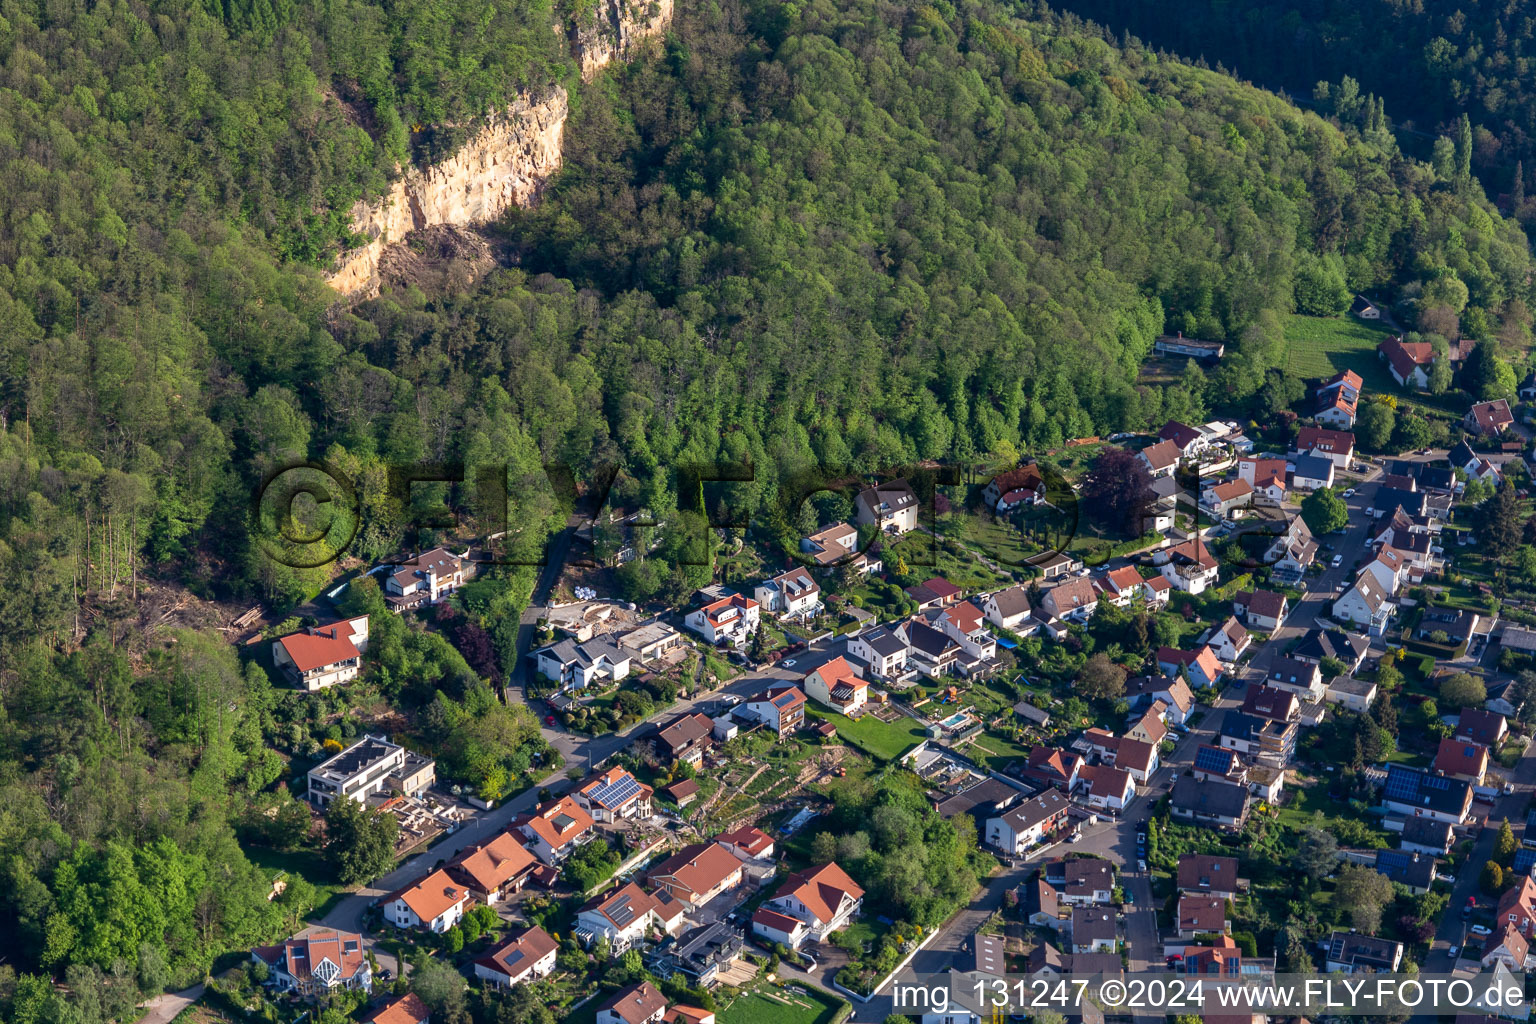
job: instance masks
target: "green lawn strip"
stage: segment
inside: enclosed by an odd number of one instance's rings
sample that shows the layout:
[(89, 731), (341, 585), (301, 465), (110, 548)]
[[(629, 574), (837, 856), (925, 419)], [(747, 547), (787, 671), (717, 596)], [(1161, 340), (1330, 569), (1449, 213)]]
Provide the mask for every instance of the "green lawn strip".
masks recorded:
[(1377, 346), (1392, 334), (1387, 327), (1346, 317), (1332, 318), (1297, 315), (1285, 317), (1284, 330), (1288, 353), (1287, 368), (1292, 375), (1303, 378), (1326, 378), (1345, 370), (1352, 370), (1362, 377), (1365, 391), (1397, 395), (1400, 406), (1410, 404), (1432, 412), (1459, 418), (1467, 405), (1463, 395), (1451, 392), (1438, 396), (1406, 391), (1392, 378), (1387, 365), (1377, 351)]
[(818, 990), (803, 986), (803, 993), (760, 984), (741, 995), (717, 1013), (718, 1024), (830, 1024), (846, 1003)]
[(834, 724), (840, 737), (846, 742), (884, 760), (895, 760), (914, 745), (927, 738), (926, 729), (905, 714), (891, 723), (883, 722), (870, 713), (856, 719), (809, 706), (808, 717)]

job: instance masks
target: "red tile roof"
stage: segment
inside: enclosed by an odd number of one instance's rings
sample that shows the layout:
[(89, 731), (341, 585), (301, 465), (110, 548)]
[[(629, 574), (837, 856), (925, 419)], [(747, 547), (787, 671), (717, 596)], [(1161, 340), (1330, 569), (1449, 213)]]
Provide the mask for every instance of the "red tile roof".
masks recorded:
[(863, 898), (864, 892), (836, 863), (829, 863), (808, 873), (793, 873), (778, 891), (776, 897), (794, 896), (823, 924), (833, 921), (844, 895), (856, 900)]

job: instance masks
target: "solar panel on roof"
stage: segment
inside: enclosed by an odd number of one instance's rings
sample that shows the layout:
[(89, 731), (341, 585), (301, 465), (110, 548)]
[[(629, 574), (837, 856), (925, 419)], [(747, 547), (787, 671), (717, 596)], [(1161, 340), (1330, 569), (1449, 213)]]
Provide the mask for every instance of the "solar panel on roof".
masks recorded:
[(1523, 874), (1530, 873), (1532, 869), (1536, 867), (1536, 850), (1528, 849), (1521, 849), (1516, 852), (1512, 865), (1512, 871)]
[(633, 777), (627, 773), (612, 781), (604, 781), (592, 790), (592, 800), (606, 807), (618, 807), (639, 792), (639, 785)]
[(1198, 770), (1225, 773), (1230, 769), (1232, 761), (1232, 751), (1203, 746), (1198, 749), (1193, 766)]
[(1384, 789), (1385, 798), (1397, 800), (1411, 800), (1417, 797), (1424, 778), (1417, 773), (1394, 765), (1389, 770)]
[(1377, 864), (1378, 868), (1386, 867), (1397, 868), (1403, 867), (1412, 862), (1413, 855), (1399, 850), (1382, 850), (1377, 853)]

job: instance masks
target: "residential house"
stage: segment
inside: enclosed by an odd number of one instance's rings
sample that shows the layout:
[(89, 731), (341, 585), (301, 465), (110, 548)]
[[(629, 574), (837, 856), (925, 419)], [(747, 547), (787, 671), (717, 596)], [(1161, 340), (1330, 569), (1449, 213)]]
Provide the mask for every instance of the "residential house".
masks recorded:
[[(829, 863), (810, 871), (791, 874), (775, 894), (762, 907), (804, 922), (806, 926), (805, 938), (820, 941), (843, 927), (859, 913), (864, 892), (836, 863)], [(761, 934), (759, 923), (754, 919), (754, 930)]]
[(1347, 471), (1352, 468), (1356, 437), (1348, 431), (1315, 427), (1302, 427), (1291, 453), (1292, 458), (1303, 455), (1326, 458), (1334, 464), (1335, 469)]
[(362, 939), (359, 934), (313, 927), (276, 945), (254, 948), (251, 954), (253, 960), (266, 964), (268, 969), (268, 985), (280, 992), (293, 992), (310, 999), (336, 991), (355, 990), (370, 992), (373, 979), (369, 962), (363, 950)]
[(1385, 632), (1395, 608), (1389, 592), (1381, 586), (1373, 573), (1362, 569), (1352, 587), (1333, 602), (1333, 614), (1335, 618), (1366, 628), (1371, 636), (1382, 636)]
[(648, 664), (659, 660), (685, 643), (684, 635), (668, 623), (656, 620), (616, 636), (622, 650), (631, 655), (633, 661)]
[(1147, 597), (1145, 581), (1134, 566), (1128, 565), (1108, 571), (1097, 583), (1101, 594), (1113, 604), (1123, 607), (1138, 601), (1145, 601)]
[(1481, 965), (1485, 968), (1492, 967), (1499, 962), (1512, 971), (1524, 971), (1529, 954), (1529, 942), (1512, 923), (1505, 922), (1487, 940), (1480, 958)]
[(1352, 931), (1333, 931), (1325, 943), (1326, 949), (1325, 969), (1329, 972), (1354, 973), (1388, 973), (1397, 971), (1401, 964), (1404, 948), (1403, 943)]
[(532, 853), (547, 865), (558, 865), (582, 842), (594, 834), (595, 820), (570, 794), (536, 806), (532, 812), (513, 818), (513, 824), (523, 834)]
[(1187, 941), (1199, 934), (1222, 934), (1229, 930), (1225, 900), (1207, 895), (1183, 895), (1178, 899), (1176, 910), (1175, 931), (1178, 938)]
[(1071, 914), (1071, 931), (1072, 953), (1112, 952), (1117, 952), (1118, 942), (1117, 914), (1111, 909), (1096, 907), (1076, 907)]
[(1199, 429), (1171, 419), (1159, 431), (1159, 440), (1171, 442), (1177, 446), (1181, 456), (1189, 458), (1194, 456), (1210, 444), (1207, 438)]
[(626, 651), (601, 638), (580, 642), (567, 638), (533, 652), (537, 670), (543, 676), (559, 683), (561, 690), (577, 690), (596, 684), (621, 681), (629, 675), (633, 657)]
[(1251, 484), (1239, 478), (1205, 487), (1201, 492), (1201, 504), (1214, 515), (1223, 516), (1235, 509), (1245, 506), (1251, 502), (1254, 489)]
[(1474, 404), (1464, 419), (1463, 424), (1466, 429), (1484, 437), (1495, 437), (1509, 429), (1514, 421), (1508, 401), (1503, 399)]
[(614, 767), (588, 780), (579, 787), (575, 794), (577, 802), (590, 813), (596, 822), (606, 823), (629, 819), (643, 819), (651, 816), (653, 789), (637, 780), (629, 771), (621, 767)]
[(1182, 454), (1180, 447), (1172, 440), (1161, 440), (1136, 454), (1154, 478), (1173, 475)]
[(686, 846), (647, 871), (646, 880), (653, 891), (665, 891), (691, 909), (698, 909), (716, 897), (740, 885), (744, 877), (742, 860), (729, 848), (717, 841)]
[(982, 626), (984, 615), (983, 609), (971, 601), (951, 605), (931, 620), (937, 626), (974, 658), (986, 661), (996, 656), (996, 638)]
[(1223, 673), (1219, 660), (1209, 644), (1204, 644), (1194, 651), (1182, 651), (1167, 647), (1159, 648), (1156, 656), (1160, 671), (1171, 676), (1183, 676), (1192, 688), (1203, 689), (1216, 685)]
[(1431, 767), (1438, 774), (1466, 781), (1475, 786), (1482, 785), (1489, 766), (1489, 749), (1481, 744), (1447, 737), (1442, 739)]
[(858, 530), (847, 523), (839, 523), (801, 539), (800, 547), (818, 566), (827, 567), (835, 565), (849, 564), (863, 573), (878, 572), (882, 567), (880, 561), (871, 557), (858, 549)]
[(1472, 786), (1466, 781), (1422, 771), (1397, 764), (1389, 764), (1382, 794), (1382, 805), (1388, 812), (1409, 817), (1427, 817), (1460, 825), (1466, 821), (1473, 799)]
[(1202, 745), (1197, 748), (1191, 770), (1192, 776), (1199, 781), (1214, 780), (1246, 785), (1246, 771), (1237, 752), (1223, 747), (1207, 745)]
[(666, 998), (648, 981), (642, 981), (619, 990), (599, 1008), (596, 1017), (596, 1024), (660, 1024), (665, 1018), (667, 1007)]
[(430, 1010), (416, 993), (408, 993), (386, 1003), (366, 1018), (367, 1024), (430, 1024)]
[(943, 608), (955, 603), (963, 596), (963, 590), (942, 577), (933, 577), (905, 589), (905, 593), (914, 601), (920, 611)]
[(1536, 934), (1536, 881), (1529, 874), (1520, 876), (1519, 881), (1501, 894), (1496, 906), (1495, 921), (1514, 925), (1521, 935), (1529, 939)]
[(1155, 744), (1128, 737), (1116, 737), (1102, 729), (1088, 729), (1078, 742), (1097, 755), (1103, 762), (1128, 771), (1136, 784), (1147, 785), (1159, 766), (1158, 749)]
[(1229, 618), (1219, 626), (1207, 638), (1207, 645), (1213, 649), (1219, 660), (1225, 663), (1235, 663), (1249, 648), (1251, 641), (1248, 631), (1234, 616)]
[(1242, 708), (1243, 713), (1272, 721), (1287, 722), (1296, 720), (1300, 713), (1300, 704), (1297, 694), (1291, 690), (1263, 684), (1250, 686), (1246, 691)]
[(380, 737), (368, 735), (309, 770), (307, 797), (314, 806), (325, 808), (338, 796), (345, 796), (363, 804), (376, 795), (392, 791), (414, 796), (430, 787), (435, 780), (435, 762)]
[(1191, 945), (1184, 948), (1180, 968), (1183, 974), (1237, 978), (1242, 976), (1242, 956), (1236, 941), (1230, 936), (1224, 934), (1209, 945), (1197, 946)]
[(1135, 785), (1130, 772), (1120, 768), (1101, 764), (1082, 766), (1079, 775), (1079, 795), (1091, 808), (1117, 813), (1123, 810), (1135, 796)]
[(1025, 561), (1027, 565), (1040, 571), (1042, 578), (1047, 581), (1076, 573), (1085, 567), (1081, 561), (1063, 552), (1055, 551), (1047, 551), (1028, 557)]
[(1098, 604), (1099, 594), (1091, 579), (1083, 576), (1066, 579), (1045, 591), (1041, 599), (1041, 609), (1049, 618), (1085, 621), (1091, 617)]
[(1136, 676), (1127, 682), (1125, 696), (1134, 711), (1159, 703), (1163, 705), (1163, 715), (1172, 726), (1182, 726), (1194, 709), (1195, 704), (1193, 694), (1188, 684), (1176, 675)]
[(549, 975), (555, 967), (558, 945), (552, 937), (540, 927), (531, 927), (520, 932), (516, 938), (502, 945), (489, 954), (474, 961), (474, 972), (476, 977), (492, 987), (508, 987), (537, 980)]
[(1239, 829), (1247, 818), (1249, 795), (1245, 787), (1210, 781), (1200, 782), (1188, 776), (1178, 778), (1172, 790), (1170, 804), (1170, 813), (1176, 820), (1231, 829)]
[(368, 615), (364, 615), (319, 626), (273, 640), (271, 651), (273, 662), (299, 689), (314, 692), (349, 681), (357, 676), (360, 670), (361, 655), (366, 651), (369, 633)]
[(1327, 683), (1324, 698), (1327, 702), (1337, 704), (1349, 710), (1362, 714), (1367, 713), (1375, 701), (1378, 690), (1375, 682), (1344, 675), (1335, 677)]
[(1315, 389), (1314, 394), (1316, 402), (1314, 418), (1320, 423), (1343, 430), (1349, 430), (1353, 428), (1357, 415), (1357, 405), (1363, 386), (1362, 378), (1353, 371), (1346, 370), (1326, 380)]
[(1433, 346), (1428, 342), (1403, 342), (1398, 336), (1392, 336), (1378, 345), (1379, 356), (1387, 362), (1389, 371), (1398, 384), (1404, 387), (1425, 390), (1429, 387), (1428, 368), (1434, 360)]
[(463, 585), (466, 578), (466, 561), (443, 548), (438, 547), (391, 566), (384, 578), (384, 596), (386, 601), (398, 611), (438, 603)]
[(503, 831), (488, 842), (467, 847), (446, 864), (444, 868), (453, 882), (462, 887), (472, 899), (491, 907), (510, 894), (520, 890), (537, 866), (537, 860), (510, 831)]
[[(664, 981), (680, 974), (690, 985), (711, 988), (720, 982), (721, 972), (728, 969), (741, 955), (745, 939), (742, 929), (728, 920), (715, 920), (695, 927), (669, 941), (665, 940), (642, 959), (645, 965)], [(696, 1008), (674, 1006), (669, 1011), (666, 1024), (700, 1024), (703, 1015), (713, 1022), (713, 1013)]]
[(1256, 589), (1251, 591), (1241, 591), (1234, 595), (1233, 605), (1235, 613), (1242, 618), (1250, 630), (1273, 632), (1282, 625), (1289, 611), (1288, 598), (1281, 592)]
[(1248, 482), (1253, 489), (1255, 499), (1262, 499), (1273, 504), (1278, 504), (1285, 499), (1287, 492), (1287, 464), (1284, 459), (1244, 458), (1237, 465), (1238, 479)]
[(868, 701), (868, 685), (848, 663), (844, 657), (837, 656), (807, 672), (802, 678), (801, 687), (808, 698), (816, 700), (822, 705), (846, 715), (857, 715)]
[[(1280, 575), (1298, 578), (1314, 562), (1319, 545), (1300, 515), (1283, 514), (1284, 525), (1273, 531), (1274, 538), (1261, 559)], [(1270, 528), (1268, 524), (1260, 527), (1264, 536), (1270, 535)]]
[(1043, 866), (1044, 878), (1056, 889), (1060, 903), (1073, 907), (1107, 905), (1112, 902), (1115, 885), (1115, 869), (1109, 861), (1094, 857), (1067, 856), (1046, 861)]
[(1373, 500), (1376, 518), (1391, 516), (1400, 510), (1411, 519), (1425, 516), (1429, 503), (1429, 495), (1423, 492), (1385, 486), (1378, 486)]
[(614, 954), (619, 954), (639, 944), (655, 929), (671, 934), (681, 926), (685, 907), (664, 890), (655, 894), (644, 892), (637, 883), (631, 881), (588, 902), (578, 913), (574, 934), (585, 945), (590, 946), (602, 939), (607, 939)]
[(1173, 588), (1197, 595), (1216, 582), (1219, 572), (1219, 563), (1201, 539), (1196, 537), (1178, 545), (1155, 552), (1152, 557), (1161, 574)]
[(753, 933), (772, 943), (781, 943), (791, 949), (796, 949), (805, 939), (809, 933), (809, 923), (796, 917), (776, 911), (764, 906), (755, 911), (752, 918)]
[(1305, 633), (1289, 655), (1293, 660), (1318, 664), (1327, 659), (1334, 659), (1344, 664), (1347, 672), (1356, 672), (1363, 661), (1369, 648), (1369, 640), (1337, 629), (1311, 629)]
[(713, 728), (713, 721), (701, 713), (696, 712), (678, 716), (665, 725), (658, 728), (656, 745), (658, 753), (665, 755), (672, 763), (684, 762), (697, 766), (711, 745)]
[(470, 899), (467, 889), (455, 883), (445, 870), (440, 869), (382, 900), (384, 920), (396, 927), (404, 929), (421, 928), (440, 934), (457, 924), (462, 918)]
[(771, 837), (757, 828), (746, 826), (715, 836), (715, 841), (724, 846), (743, 861), (771, 861), (774, 855), (775, 845)]
[(918, 525), (918, 499), (910, 484), (904, 479), (898, 479), (861, 490), (855, 499), (856, 522), (862, 525), (874, 525), (878, 531), (900, 534), (910, 531)]
[(1055, 929), (1060, 927), (1060, 900), (1058, 891), (1051, 885), (1042, 872), (1036, 875), (1020, 887), (1024, 915), (1031, 925), (1049, 927)]
[(788, 619), (795, 619), (813, 616), (821, 606), (821, 589), (805, 566), (797, 566), (760, 584), (754, 588), (754, 596), (761, 609)]
[(1298, 491), (1315, 491), (1333, 486), (1335, 465), (1331, 459), (1316, 455), (1305, 454), (1296, 456), (1292, 463), (1290, 484), (1292, 489)]
[(1300, 699), (1307, 702), (1315, 702), (1322, 699), (1325, 691), (1319, 665), (1282, 656), (1273, 661), (1265, 683), (1268, 687), (1283, 690), (1296, 695)]
[(987, 620), (1000, 628), (1019, 633), (1026, 625), (1032, 614), (1027, 591), (1024, 587), (1017, 585), (988, 595), (985, 600), (984, 610)]
[(1048, 789), (1023, 802), (1003, 815), (987, 820), (985, 834), (987, 844), (1013, 856), (1021, 856), (1030, 848), (1067, 823), (1069, 802), (1059, 790)]
[(1234, 857), (1199, 854), (1184, 854), (1179, 857), (1177, 865), (1177, 886), (1182, 893), (1213, 896), (1223, 900), (1233, 899), (1240, 891), (1242, 886), (1238, 877), (1238, 860)]
[(1001, 513), (1006, 513), (1022, 507), (1044, 502), (1046, 498), (1045, 481), (1038, 465), (1031, 462), (996, 476), (983, 488), (982, 497), (988, 508)]
[(1371, 573), (1383, 591), (1390, 595), (1394, 595), (1410, 573), (1410, 561), (1392, 547), (1383, 546), (1377, 550), (1375, 557), (1363, 567), (1362, 571)]
[(778, 684), (769, 687), (742, 706), (744, 712), (773, 731), (782, 739), (797, 731), (804, 723), (806, 696), (798, 687), (790, 684)]
[(1375, 870), (1395, 883), (1403, 885), (1416, 894), (1428, 893), (1436, 877), (1437, 862), (1435, 857), (1410, 851), (1382, 849), (1375, 851)]
[(1451, 466), (1464, 472), (1470, 474), (1479, 460), (1478, 456), (1466, 440), (1462, 439), (1449, 449), (1447, 458)]
[(1298, 722), (1264, 718), (1236, 710), (1227, 713), (1223, 720), (1218, 737), (1218, 745), (1237, 751), (1254, 760), (1260, 760), (1274, 766), (1285, 766), (1294, 754), (1299, 731)]
[(909, 664), (931, 678), (940, 678), (954, 674), (959, 671), (959, 664), (963, 649), (958, 642), (943, 631), (921, 620), (911, 620), (903, 627), (909, 650)]
[(1076, 786), (1079, 773), (1084, 763), (1083, 758), (1072, 752), (1036, 745), (1031, 750), (1020, 776), (1030, 783), (1041, 786), (1052, 787), (1068, 793)]
[(1421, 817), (1399, 819), (1401, 826), (1400, 849), (1411, 852), (1427, 853), (1436, 856), (1447, 856), (1455, 840), (1454, 828), (1449, 822)]
[(1479, 743), (1492, 749), (1497, 749), (1508, 732), (1507, 722), (1504, 715), (1485, 710), (1462, 707), (1456, 724), (1454, 736), (1458, 741), (1467, 741)]
[(760, 607), (757, 601), (738, 594), (734, 594), (711, 602), (688, 613), (684, 621), (685, 626), (705, 639), (708, 643), (716, 645), (724, 643), (744, 643), (748, 635), (758, 628), (760, 617)]
[(1163, 717), (1167, 707), (1155, 703), (1130, 724), (1125, 734), (1126, 738), (1146, 743), (1155, 749), (1167, 736), (1169, 731)]
[(905, 638), (895, 629), (881, 626), (865, 630), (848, 640), (848, 654), (863, 663), (869, 676), (884, 680), (896, 680), (905, 676), (908, 670), (909, 647)]

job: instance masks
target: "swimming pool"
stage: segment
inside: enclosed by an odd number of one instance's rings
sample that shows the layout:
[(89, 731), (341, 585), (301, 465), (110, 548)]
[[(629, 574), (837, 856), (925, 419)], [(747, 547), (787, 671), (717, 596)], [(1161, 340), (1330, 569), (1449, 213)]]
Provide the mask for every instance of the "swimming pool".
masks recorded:
[(941, 726), (947, 729), (956, 729), (967, 721), (970, 716), (965, 713), (957, 713), (940, 722)]

